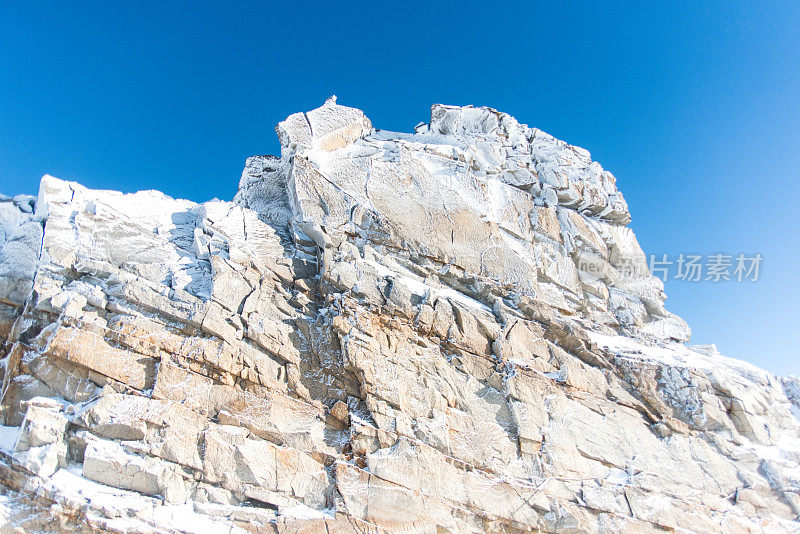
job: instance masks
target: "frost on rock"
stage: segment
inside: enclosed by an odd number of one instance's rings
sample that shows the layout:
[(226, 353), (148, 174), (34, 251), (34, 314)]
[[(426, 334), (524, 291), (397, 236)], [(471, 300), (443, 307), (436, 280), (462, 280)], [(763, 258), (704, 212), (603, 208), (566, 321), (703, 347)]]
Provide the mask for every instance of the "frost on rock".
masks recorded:
[(800, 387), (796, 378), (779, 377), (705, 347), (690, 347), (687, 324), (664, 308), (663, 284), (649, 273), (616, 180), (584, 151), (493, 109), (434, 105), (429, 121), (404, 134), (375, 129), (364, 113), (329, 100), (317, 110), (292, 115), (277, 126), (282, 155), (248, 158), (234, 201), (188, 202), (150, 191), (124, 195), (44, 176), (37, 197), (0, 197), (0, 379), (0, 521), (27, 531), (94, 530), (150, 532), (271, 531), (284, 532), (799, 532), (800, 501)]

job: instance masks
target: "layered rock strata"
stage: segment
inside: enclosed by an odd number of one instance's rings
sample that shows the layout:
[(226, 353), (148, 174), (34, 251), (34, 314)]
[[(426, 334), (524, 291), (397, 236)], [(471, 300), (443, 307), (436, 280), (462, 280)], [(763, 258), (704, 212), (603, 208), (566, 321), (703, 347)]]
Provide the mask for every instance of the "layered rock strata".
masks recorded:
[(3, 340), (0, 521), (6, 531), (219, 532), (800, 532), (800, 383), (719, 355), (712, 347), (691, 347), (687, 324), (664, 309), (663, 284), (649, 273), (616, 182), (588, 153), (490, 108), (433, 106), (430, 121), (409, 134), (376, 130), (362, 112), (330, 100), (316, 110), (292, 115), (277, 126), (282, 155), (249, 157), (234, 201), (188, 202), (150, 191), (131, 194), (92, 190), (45, 175), (38, 196), (0, 199), (0, 336)]

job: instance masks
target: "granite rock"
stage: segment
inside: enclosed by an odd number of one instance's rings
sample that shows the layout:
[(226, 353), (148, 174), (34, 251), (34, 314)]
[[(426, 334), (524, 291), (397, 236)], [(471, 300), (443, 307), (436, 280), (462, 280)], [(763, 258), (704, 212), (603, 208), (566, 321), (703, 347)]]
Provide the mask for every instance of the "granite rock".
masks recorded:
[(663, 284), (650, 273), (615, 178), (588, 153), (490, 108), (433, 106), (430, 121), (407, 134), (377, 130), (360, 110), (338, 105), (333, 97), (318, 109), (292, 115), (277, 126), (282, 155), (248, 158), (234, 201), (189, 202), (151, 191), (129, 194), (93, 190), (45, 175), (37, 197), (0, 197), (0, 330), (2, 365), (0, 464), (0, 519), (34, 530), (101, 530), (147, 532), (713, 532), (800, 532), (800, 387), (795, 377), (779, 377), (705, 347), (690, 347), (687, 323), (665, 310)]

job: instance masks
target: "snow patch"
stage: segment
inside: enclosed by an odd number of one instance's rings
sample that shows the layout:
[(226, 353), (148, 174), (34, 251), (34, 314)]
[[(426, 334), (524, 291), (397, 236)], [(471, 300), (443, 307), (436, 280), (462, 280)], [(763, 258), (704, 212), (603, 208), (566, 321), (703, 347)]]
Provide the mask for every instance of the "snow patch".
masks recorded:
[(0, 450), (9, 454), (13, 452), (19, 435), (20, 427), (10, 426), (0, 426)]
[(599, 346), (616, 354), (621, 357), (646, 361), (652, 361), (675, 367), (706, 370), (723, 369), (732, 369), (761, 378), (766, 379), (767, 372), (751, 364), (737, 359), (726, 357), (703, 348), (696, 350), (678, 343), (665, 344), (661, 346), (655, 346), (647, 345), (632, 338), (618, 335), (608, 335), (588, 330), (587, 332), (591, 340)]
[(433, 297), (438, 296), (447, 298), (471, 308), (480, 309), (490, 314), (493, 313), (491, 308), (484, 304), (460, 292), (448, 287), (435, 287), (411, 277), (400, 273), (372, 260), (365, 260), (366, 263), (375, 268), (378, 275), (393, 278), (407, 285), (411, 291), (416, 294), (423, 295), (429, 294)]
[(328, 519), (333, 518), (333, 512), (330, 510), (320, 510), (314, 509), (302, 504), (299, 504), (291, 506), (285, 507), (280, 507), (279, 514), (288, 518), (304, 520), (323, 519)]

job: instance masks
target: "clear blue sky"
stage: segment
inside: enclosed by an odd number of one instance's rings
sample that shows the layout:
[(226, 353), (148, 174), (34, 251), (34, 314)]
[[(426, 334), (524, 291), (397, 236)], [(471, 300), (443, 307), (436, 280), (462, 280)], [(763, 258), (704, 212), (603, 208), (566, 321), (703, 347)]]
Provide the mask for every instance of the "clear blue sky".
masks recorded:
[(372, 2), (350, 8), (335, 2), (232, 3), (174, 2), (123, 7), (117, 2), (8, 2), (0, 3), (0, 192), (35, 194), (44, 172), (93, 187), (130, 191), (153, 188), (196, 201), (233, 196), (246, 156), (279, 152), (273, 126), (290, 113), (315, 107), (335, 92), (342, 104), (363, 108), (378, 128), (406, 131), (428, 116), (431, 103), (489, 105), (586, 149), (616, 175), (631, 208), (634, 229), (646, 253), (762, 253), (761, 280), (755, 284), (667, 282), (668, 308), (687, 319), (694, 331), (693, 343), (716, 343), (724, 353), (751, 361), (779, 374), (800, 374), (800, 331), (797, 271), (800, 255), (800, 3), (690, 2), (681, 7), (633, 2), (610, 8), (592, 4), (508, 2), (501, 6), (466, 2)]

